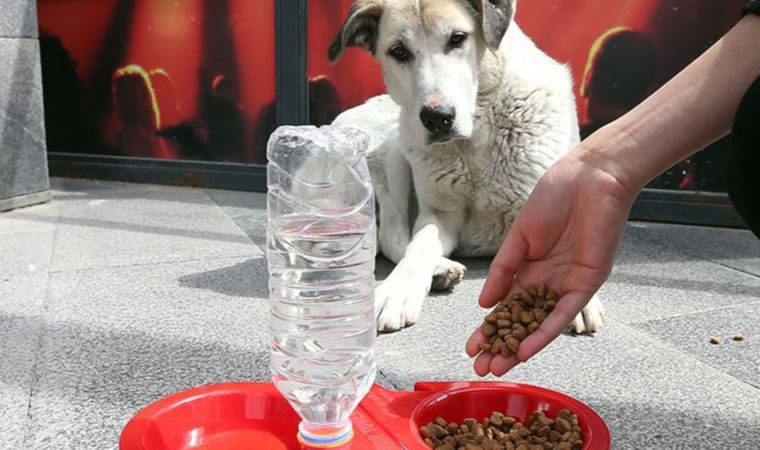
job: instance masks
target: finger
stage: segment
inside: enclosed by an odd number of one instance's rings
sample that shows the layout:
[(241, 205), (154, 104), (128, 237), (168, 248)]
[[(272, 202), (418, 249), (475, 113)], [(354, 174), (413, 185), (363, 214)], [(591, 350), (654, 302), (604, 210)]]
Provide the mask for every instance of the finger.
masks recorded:
[(482, 352), (477, 357), (473, 364), (475, 372), (481, 377), (487, 376), (490, 372), (490, 365), (493, 358), (492, 354), (488, 352)]
[(493, 358), (492, 358), (489, 369), (492, 374), (498, 377), (500, 377), (504, 375), (522, 362), (516, 356), (512, 356), (508, 358), (499, 355)]
[(527, 258), (527, 244), (523, 239), (516, 224), (511, 229), (492, 263), (484, 286), (481, 293), (479, 301), (481, 307), (488, 308), (493, 306), (505, 297), (511, 286), (515, 275)]
[(552, 312), (535, 332), (531, 334), (521, 343), (517, 356), (519, 360), (524, 362), (528, 360), (554, 340), (565, 330), (575, 317), (583, 308), (591, 297), (591, 295), (575, 291), (565, 295), (558, 301), (556, 306)]
[(480, 344), (487, 341), (486, 336), (482, 332), (480, 328), (478, 328), (472, 333), (467, 342), (465, 348), (466, 352), (470, 357), (474, 357), (481, 351)]

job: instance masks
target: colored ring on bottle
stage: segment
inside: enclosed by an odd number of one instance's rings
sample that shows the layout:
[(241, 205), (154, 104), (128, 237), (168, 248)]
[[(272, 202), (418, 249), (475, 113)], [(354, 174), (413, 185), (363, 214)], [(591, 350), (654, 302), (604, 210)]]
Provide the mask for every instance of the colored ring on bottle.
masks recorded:
[[(305, 431), (302, 425), (299, 425), (298, 442), (307, 447), (317, 449), (326, 449), (338, 447), (349, 443), (354, 437), (354, 433), (353, 428), (349, 425), (348, 429), (344, 431), (337, 429), (327, 429), (318, 434), (311, 434)], [(334, 432), (339, 434), (329, 434)]]

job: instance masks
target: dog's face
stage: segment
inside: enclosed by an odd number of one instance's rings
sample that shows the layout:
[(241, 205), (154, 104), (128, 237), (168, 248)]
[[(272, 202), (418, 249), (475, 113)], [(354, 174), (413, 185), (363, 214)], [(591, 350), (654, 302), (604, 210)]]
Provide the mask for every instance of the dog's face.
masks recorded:
[(347, 46), (358, 46), (372, 52), (381, 65), (389, 94), (402, 108), (401, 125), (406, 138), (416, 145), (426, 145), (470, 137), (472, 133), (478, 88), (478, 70), (482, 56), (487, 49), (497, 51), (514, 13), (514, 0), (358, 0), (351, 9), (343, 27), (330, 48), (330, 60), (335, 62)]

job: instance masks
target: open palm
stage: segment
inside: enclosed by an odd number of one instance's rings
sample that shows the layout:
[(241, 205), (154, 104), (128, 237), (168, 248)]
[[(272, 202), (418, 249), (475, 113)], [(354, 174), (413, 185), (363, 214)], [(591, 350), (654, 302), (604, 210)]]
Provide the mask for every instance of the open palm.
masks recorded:
[(521, 362), (526, 361), (550, 343), (567, 328), (609, 276), (629, 212), (635, 196), (611, 175), (576, 157), (569, 155), (561, 160), (542, 177), (514, 224), (493, 262), (480, 298), (480, 305), (485, 308), (491, 308), (504, 298), (531, 285), (545, 283), (560, 293), (561, 297), (556, 307), (538, 329), (523, 341), (517, 355), (507, 358), (500, 355), (494, 356), (487, 352), (480, 353), (479, 344), (487, 339), (478, 328), (466, 344), (467, 354), (477, 357), (474, 363), (475, 370), (481, 377), (491, 373), (499, 377)]

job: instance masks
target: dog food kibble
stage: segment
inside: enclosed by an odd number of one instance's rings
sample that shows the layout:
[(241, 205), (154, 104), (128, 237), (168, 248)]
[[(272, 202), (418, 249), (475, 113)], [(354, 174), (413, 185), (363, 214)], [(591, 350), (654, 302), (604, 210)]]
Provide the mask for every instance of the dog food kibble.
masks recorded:
[(745, 338), (745, 337), (742, 333), (738, 333), (734, 335), (732, 339), (735, 341), (739, 342), (744, 340)]
[(719, 337), (712, 337), (709, 342), (714, 345), (718, 345), (721, 344), (721, 338)]
[(472, 418), (465, 419), (462, 424), (450, 423), (439, 417), (434, 421), (420, 428), (420, 433), (427, 445), (434, 450), (579, 450), (584, 446), (577, 415), (567, 410), (560, 410), (553, 420), (540, 411), (531, 415), (526, 426), (516, 419), (497, 412), (480, 422)]
[(530, 287), (527, 292), (517, 293), (502, 301), (485, 319), (481, 328), (483, 335), (489, 339), (480, 344), (480, 349), (495, 355), (501, 353), (504, 357), (509, 357), (517, 353), (521, 341), (537, 330), (540, 325), (553, 310), (559, 297), (557, 293), (545, 284)]

